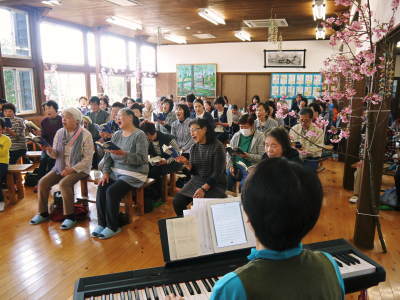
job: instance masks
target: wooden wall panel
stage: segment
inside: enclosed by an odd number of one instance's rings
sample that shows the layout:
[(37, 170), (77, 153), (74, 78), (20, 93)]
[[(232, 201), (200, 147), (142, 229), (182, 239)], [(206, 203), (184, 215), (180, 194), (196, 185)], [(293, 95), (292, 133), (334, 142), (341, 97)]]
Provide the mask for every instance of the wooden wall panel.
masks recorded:
[(235, 104), (240, 107), (244, 107), (246, 102), (246, 74), (222, 74), (222, 94), (228, 97), (230, 104)]
[(256, 95), (260, 96), (261, 101), (262, 101), (266, 100), (269, 95), (269, 94), (267, 90), (267, 79), (268, 75), (266, 74), (247, 74), (246, 77), (247, 77), (246, 84), (246, 106), (250, 104), (251, 101), (253, 96)]

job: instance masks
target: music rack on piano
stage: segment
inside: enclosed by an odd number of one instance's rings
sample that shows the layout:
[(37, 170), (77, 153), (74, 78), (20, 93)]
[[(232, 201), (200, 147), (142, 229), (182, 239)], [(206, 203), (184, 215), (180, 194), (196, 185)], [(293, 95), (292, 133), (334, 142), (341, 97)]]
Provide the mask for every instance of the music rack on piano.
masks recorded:
[[(97, 276), (82, 278), (75, 283), (74, 300), (93, 299), (155, 300), (165, 299), (165, 295), (170, 293), (185, 296), (185, 298), (208, 299), (212, 291), (212, 287), (217, 279), (226, 274), (247, 263), (248, 248), (239, 250), (168, 263), (165, 267), (161, 267)], [(344, 279), (346, 293), (361, 291), (385, 281), (386, 274), (384, 268), (356, 249), (343, 239), (339, 239), (305, 245), (304, 248), (314, 250), (329, 252), (338, 263), (340, 271)]]

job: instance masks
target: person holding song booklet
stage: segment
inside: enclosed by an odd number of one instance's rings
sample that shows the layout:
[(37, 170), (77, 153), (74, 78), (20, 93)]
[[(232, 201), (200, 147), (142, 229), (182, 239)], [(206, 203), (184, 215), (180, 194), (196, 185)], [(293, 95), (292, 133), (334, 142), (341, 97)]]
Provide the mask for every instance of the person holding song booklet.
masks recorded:
[[(241, 198), (245, 215), (244, 218), (256, 235), (256, 247), (252, 249), (248, 257), (249, 262), (219, 279), (214, 285), (210, 300), (290, 299), (305, 300), (312, 299), (331, 300), (344, 299), (344, 282), (338, 267), (332, 256), (328, 253), (304, 249), (301, 242), (304, 237), (314, 226), (318, 219), (322, 203), (323, 193), (320, 181), (315, 173), (299, 164), (291, 162), (282, 158), (273, 158), (261, 161), (249, 175), (243, 187)], [(167, 295), (166, 299), (174, 300), (185, 298)]]
[(193, 198), (225, 198), (226, 181), (225, 172), (225, 150), (223, 144), (217, 140), (211, 123), (204, 119), (195, 119), (190, 122), (189, 127), (191, 136), (195, 142), (190, 151), (190, 160), (183, 156), (176, 157), (176, 161), (183, 164), (185, 168), (189, 170), (191, 174), (191, 178), (184, 186), (179, 193), (177, 193), (173, 201), (175, 211), (178, 216), (183, 216), (183, 211), (193, 200)]

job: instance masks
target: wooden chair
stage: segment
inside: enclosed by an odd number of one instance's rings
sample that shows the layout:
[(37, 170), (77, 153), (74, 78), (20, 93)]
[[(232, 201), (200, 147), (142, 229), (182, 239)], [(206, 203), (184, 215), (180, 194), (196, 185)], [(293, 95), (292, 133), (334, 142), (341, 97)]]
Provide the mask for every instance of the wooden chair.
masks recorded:
[(32, 166), (32, 164), (14, 164), (8, 166), (7, 179), (7, 183), (8, 189), (7, 196), (9, 203), (9, 204), (13, 204), (17, 202), (17, 199), (23, 199), (24, 197), (24, 189), (22, 177), (22, 173), (25, 172), (29, 171), (29, 170)]
[[(176, 174), (174, 173), (169, 173), (171, 174), (166, 174), (162, 176), (162, 200), (163, 202), (167, 202), (168, 196), (174, 196), (176, 193)], [(169, 181), (168, 179), (169, 176)]]

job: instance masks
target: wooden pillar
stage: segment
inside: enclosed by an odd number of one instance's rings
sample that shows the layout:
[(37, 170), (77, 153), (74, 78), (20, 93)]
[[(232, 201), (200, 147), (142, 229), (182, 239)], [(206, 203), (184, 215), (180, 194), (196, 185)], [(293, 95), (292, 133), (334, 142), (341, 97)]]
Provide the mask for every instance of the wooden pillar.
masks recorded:
[(353, 98), (351, 102), (352, 116), (350, 120), (350, 136), (347, 141), (346, 153), (344, 159), (343, 188), (349, 190), (353, 190), (354, 182), (354, 175), (355, 169), (351, 166), (358, 161), (359, 151), (361, 141), (362, 119), (364, 107), (363, 106), (363, 102), (361, 98), (365, 92), (364, 85), (365, 87), (365, 82), (364, 81), (360, 82), (356, 82), (354, 88), (356, 89), (357, 93)]
[(3, 72), (3, 64), (2, 59), (1, 44), (0, 47), (0, 97), (1, 99), (5, 99), (5, 86)]
[[(104, 92), (103, 85), (102, 87), (101, 80), (101, 45), (100, 40), (101, 28), (96, 28), (94, 31), (95, 43), (96, 63), (96, 80), (97, 90), (97, 94), (103, 94)], [(92, 93), (93, 95), (93, 90)]]
[(136, 98), (142, 98), (142, 70), (141, 53), (141, 49), (142, 43), (140, 40), (137, 44), (136, 55), (136, 78)]
[(91, 92), (90, 75), (90, 69), (88, 55), (88, 40), (87, 38), (88, 32), (89, 31), (85, 30), (81, 33), (83, 33), (83, 44), (84, 58), (85, 74), (84, 72), (85, 78), (85, 83), (86, 97), (89, 99), (91, 95), (92, 91)]

